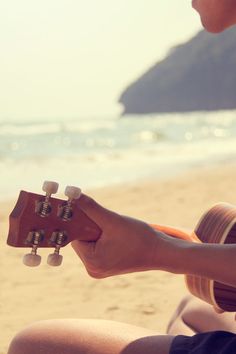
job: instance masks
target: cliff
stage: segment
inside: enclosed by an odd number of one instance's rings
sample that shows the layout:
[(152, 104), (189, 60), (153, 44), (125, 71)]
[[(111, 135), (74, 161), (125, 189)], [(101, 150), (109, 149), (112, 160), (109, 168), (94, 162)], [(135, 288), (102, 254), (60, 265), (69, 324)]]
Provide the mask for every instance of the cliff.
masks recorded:
[(217, 35), (202, 31), (189, 41), (172, 49), (164, 60), (156, 64), (129, 86), (125, 89), (118, 101), (124, 106), (123, 114), (145, 114), (161, 112), (180, 112), (202, 110), (211, 110), (232, 109), (236, 109), (236, 27)]

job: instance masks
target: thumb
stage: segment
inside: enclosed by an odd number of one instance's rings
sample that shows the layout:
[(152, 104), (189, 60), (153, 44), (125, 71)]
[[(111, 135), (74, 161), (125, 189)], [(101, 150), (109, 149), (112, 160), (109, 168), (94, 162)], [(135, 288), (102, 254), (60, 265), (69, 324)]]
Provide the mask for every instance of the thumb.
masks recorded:
[(78, 205), (85, 214), (90, 218), (99, 226), (103, 225), (105, 223), (109, 222), (109, 219), (114, 213), (98, 204), (95, 200), (88, 196), (84, 194), (81, 194), (80, 198), (78, 200)]

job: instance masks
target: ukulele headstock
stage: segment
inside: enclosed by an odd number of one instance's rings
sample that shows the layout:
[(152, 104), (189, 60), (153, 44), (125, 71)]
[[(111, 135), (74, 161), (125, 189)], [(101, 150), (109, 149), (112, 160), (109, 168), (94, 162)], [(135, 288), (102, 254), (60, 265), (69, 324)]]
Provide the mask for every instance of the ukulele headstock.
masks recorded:
[(47, 262), (52, 266), (59, 266), (62, 262), (62, 255), (60, 255), (60, 248), (65, 246), (72, 241), (76, 239), (90, 241), (94, 241), (98, 239), (101, 233), (100, 229), (80, 208), (77, 202), (81, 194), (81, 189), (71, 186), (66, 187), (65, 194), (68, 199), (64, 200), (52, 197), (52, 194), (57, 193), (58, 185), (56, 182), (45, 181), (43, 185), (44, 195), (37, 194), (24, 191), (20, 192), (18, 200), (9, 218), (9, 232), (7, 242), (9, 246), (31, 248), (31, 252), (25, 255), (23, 259), (24, 264), (30, 266), (38, 266), (41, 262), (41, 257), (37, 254), (38, 248), (54, 248), (54, 252), (49, 254)]

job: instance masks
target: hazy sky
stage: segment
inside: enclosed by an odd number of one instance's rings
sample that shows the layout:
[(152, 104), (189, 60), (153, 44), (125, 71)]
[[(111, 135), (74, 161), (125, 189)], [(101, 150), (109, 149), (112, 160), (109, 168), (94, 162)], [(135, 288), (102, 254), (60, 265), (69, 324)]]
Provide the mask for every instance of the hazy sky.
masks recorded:
[(0, 8), (0, 119), (24, 117), (68, 117), (98, 115), (117, 115), (120, 111), (120, 107), (116, 102), (121, 92), (127, 84), (131, 82), (158, 60), (162, 58), (170, 47), (184, 41), (194, 35), (201, 27), (198, 15), (191, 9), (191, 0), (34, 0), (1, 0)]

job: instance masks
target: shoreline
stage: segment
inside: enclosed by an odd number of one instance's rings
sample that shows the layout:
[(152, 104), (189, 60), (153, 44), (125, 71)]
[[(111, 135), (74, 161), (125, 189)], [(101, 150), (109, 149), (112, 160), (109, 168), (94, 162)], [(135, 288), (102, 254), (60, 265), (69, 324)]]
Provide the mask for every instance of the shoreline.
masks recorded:
[[(49, 267), (45, 264), (49, 250), (39, 250), (42, 257), (42, 265), (36, 269), (28, 268), (22, 265), (21, 257), (26, 250), (9, 247), (5, 244), (8, 226), (8, 215), (15, 203), (12, 199), (7, 201), (1, 201), (0, 215), (2, 236), (0, 240), (0, 261), (1, 299), (0, 312), (2, 328), (2, 346), (0, 354), (6, 354), (8, 344), (14, 334), (30, 323), (39, 320), (57, 318), (97, 318), (115, 320), (155, 329), (159, 332), (164, 333), (168, 321), (176, 306), (183, 295), (187, 294), (183, 277), (163, 272), (154, 271), (129, 274), (101, 280), (89, 278), (82, 264), (70, 247), (63, 248), (64, 262), (61, 268), (54, 269)], [(147, 222), (153, 222), (193, 229), (204, 212), (215, 203), (222, 201), (236, 204), (235, 187), (236, 164), (230, 161), (215, 165), (195, 167), (184, 173), (161, 180), (153, 178), (119, 185), (84, 190), (104, 206), (122, 214), (141, 219)]]
[[(156, 170), (151, 174), (142, 176), (140, 175), (136, 178), (129, 178), (118, 181), (112, 180), (106, 184), (104, 181), (102, 184), (82, 184), (77, 183), (80, 179), (76, 179), (76, 183), (73, 185), (80, 187), (84, 193), (96, 193), (96, 191), (101, 191), (116, 189), (122, 189), (123, 186), (130, 187), (136, 186), (140, 184), (157, 183), (161, 183), (184, 177), (188, 175), (191, 175), (197, 171), (201, 170), (205, 171), (210, 170), (217, 168), (223, 164), (227, 166), (232, 166), (236, 165), (236, 155), (232, 154), (233, 155), (220, 156), (216, 159), (203, 160), (199, 161), (195, 161), (191, 163), (187, 162), (179, 166), (172, 166), (169, 163), (169, 167), (162, 170), (160, 166), (160, 171), (157, 172)], [(1, 199), (0, 203), (13, 204), (19, 194), (20, 190), (28, 191), (34, 193), (42, 194), (44, 193), (41, 189), (41, 184), (46, 180), (54, 180), (47, 177), (38, 179), (37, 180), (37, 184), (34, 188), (31, 186), (27, 187), (25, 184), (25, 181), (19, 182), (18, 188), (10, 195), (4, 195)], [(54, 196), (63, 199), (67, 198), (63, 193), (63, 189), (66, 185), (65, 183), (59, 184), (59, 188), (58, 193)]]
[(117, 150), (110, 153), (98, 153), (97, 157), (90, 153), (86, 157), (78, 155), (77, 157), (69, 154), (65, 156), (45, 159), (39, 157), (29, 158), (17, 161), (14, 159), (1, 160), (0, 164), (2, 171), (2, 190), (0, 187), (0, 192), (2, 201), (8, 201), (14, 199), (21, 189), (41, 194), (41, 185), (45, 179), (58, 181), (60, 185), (59, 192), (62, 193), (66, 185), (75, 185), (80, 187), (84, 190), (94, 190), (108, 187), (119, 188), (127, 184), (131, 185), (151, 180), (163, 182), (171, 176), (178, 178), (183, 174), (187, 174), (193, 170), (205, 168), (207, 166), (214, 168), (226, 162), (227, 164), (236, 163), (236, 151), (234, 142), (229, 142), (229, 146), (224, 142), (220, 140), (219, 145), (213, 145), (217, 142), (205, 142), (200, 145), (180, 145), (158, 146), (152, 146), (140, 149), (129, 149), (121, 151)]

